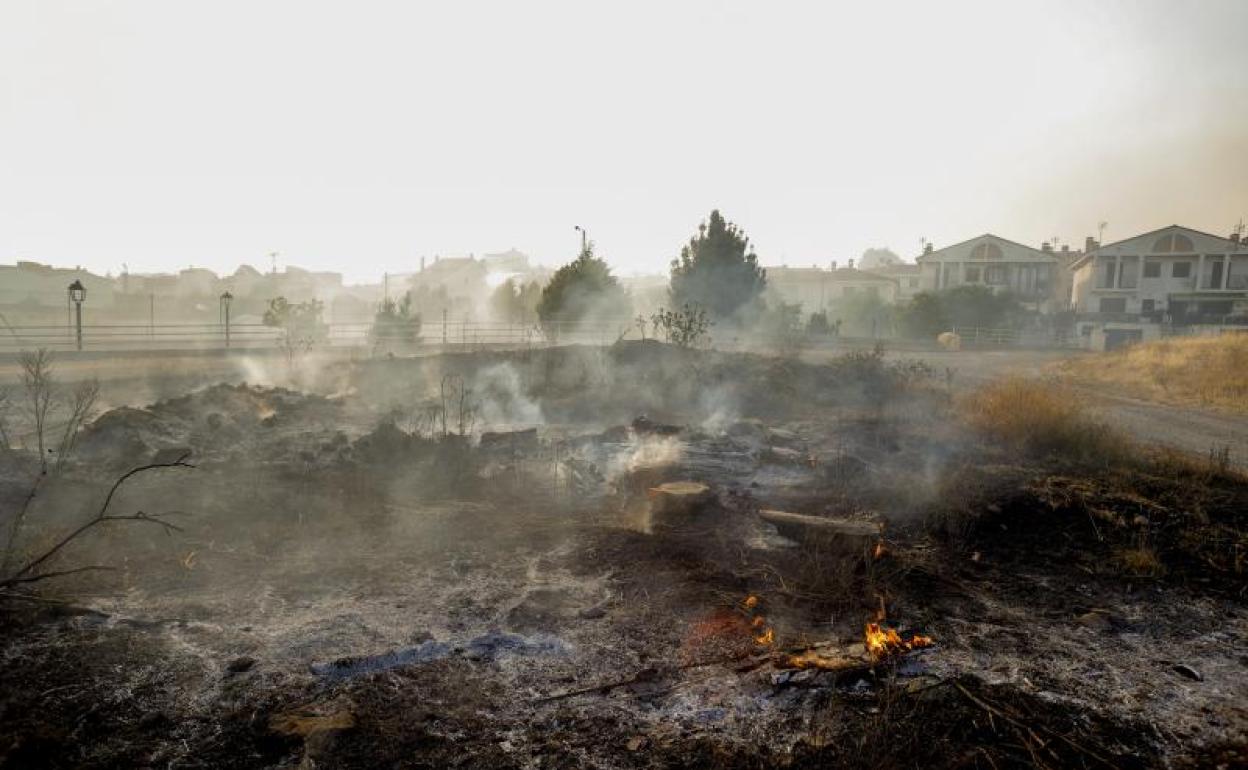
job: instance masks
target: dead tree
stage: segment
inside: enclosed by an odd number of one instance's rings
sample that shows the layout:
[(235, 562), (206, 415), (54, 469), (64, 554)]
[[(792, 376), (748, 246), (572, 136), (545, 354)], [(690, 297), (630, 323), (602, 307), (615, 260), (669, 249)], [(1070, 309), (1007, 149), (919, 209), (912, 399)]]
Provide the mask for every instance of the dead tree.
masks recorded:
[(40, 461), (41, 473), (47, 473), (47, 455), (45, 445), (45, 433), (49, 411), (53, 403), (54, 380), (52, 373), (52, 353), (46, 349), (42, 348), (34, 351), (22, 351), (19, 355), (19, 364), (22, 370), (22, 383), (25, 393), (26, 406), (33, 424)]
[(11, 575), (0, 580), (0, 590), (8, 590), (20, 585), (82, 572), (110, 570), (108, 565), (93, 565), (47, 572), (38, 572), (39, 568), (53, 558), (68, 545), (99, 525), (110, 522), (147, 522), (161, 527), (167, 532), (182, 531), (179, 527), (167, 521), (160, 515), (150, 515), (140, 510), (133, 514), (110, 514), (109, 509), (118, 490), (130, 479), (139, 474), (162, 468), (195, 468), (185, 461), (189, 455), (184, 455), (173, 462), (154, 463), (134, 468), (119, 477), (112, 485), (95, 515), (60, 539), (44, 552), (28, 561)]

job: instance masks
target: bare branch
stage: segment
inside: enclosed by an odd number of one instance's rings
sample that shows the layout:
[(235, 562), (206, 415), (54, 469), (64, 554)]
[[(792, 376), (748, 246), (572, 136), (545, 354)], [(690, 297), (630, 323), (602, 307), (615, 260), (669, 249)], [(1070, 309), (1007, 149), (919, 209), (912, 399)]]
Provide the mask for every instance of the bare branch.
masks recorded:
[(124, 474), (114, 482), (96, 515), (60, 540), (41, 555), (29, 562), (14, 574), (10, 580), (23, 577), (51, 558), (72, 541), (99, 524), (109, 521), (142, 521), (154, 523), (162, 527), (167, 531), (181, 531), (178, 527), (160, 519), (141, 512), (132, 515), (116, 516), (107, 513), (116, 492), (127, 480), (138, 474), (157, 469), (178, 467), (191, 468), (196, 466), (185, 462), (190, 453), (186, 453), (173, 462), (163, 463), (154, 463), (134, 468)]
[(48, 579), (92, 571), (115, 571), (115, 567), (104, 565), (92, 565), (70, 569), (55, 571), (20, 577), (14, 577), (0, 581), (0, 589), (13, 587), (17, 585), (37, 582)]

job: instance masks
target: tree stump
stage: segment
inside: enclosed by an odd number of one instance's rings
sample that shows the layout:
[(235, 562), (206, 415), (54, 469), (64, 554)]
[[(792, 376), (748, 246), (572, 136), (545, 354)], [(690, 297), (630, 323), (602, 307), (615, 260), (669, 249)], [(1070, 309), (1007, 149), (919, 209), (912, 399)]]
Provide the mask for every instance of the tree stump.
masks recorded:
[(675, 481), (658, 485), (647, 490), (649, 505), (649, 531), (654, 532), (668, 532), (681, 530), (693, 526), (714, 501), (715, 496), (708, 485), (691, 481)]
[(820, 547), (829, 547), (848, 552), (860, 552), (867, 555), (880, 539), (880, 529), (878, 525), (868, 522), (813, 516), (773, 510), (761, 510), (760, 517), (765, 521), (775, 526), (781, 535), (804, 545)]

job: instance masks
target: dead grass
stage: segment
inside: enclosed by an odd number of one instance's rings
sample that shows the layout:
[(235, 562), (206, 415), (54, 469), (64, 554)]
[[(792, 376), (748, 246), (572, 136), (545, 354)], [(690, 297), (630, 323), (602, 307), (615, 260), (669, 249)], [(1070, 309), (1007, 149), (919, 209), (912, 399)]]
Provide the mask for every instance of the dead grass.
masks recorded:
[(962, 399), (960, 406), (963, 416), (975, 430), (1009, 448), (1037, 456), (1051, 456), (1078, 462), (1112, 463), (1124, 459), (1131, 449), (1125, 437), (1089, 416), (1081, 405), (1077, 394), (1059, 384), (1019, 378), (1008, 378), (983, 386)]
[(1210, 337), (1173, 338), (1135, 345), (1113, 352), (1070, 359), (1060, 364), (1061, 372), (1075, 384), (1111, 384), (1136, 397), (1176, 404), (1211, 406), (1248, 414), (1248, 382), (1243, 375), (1248, 369), (1248, 332)]

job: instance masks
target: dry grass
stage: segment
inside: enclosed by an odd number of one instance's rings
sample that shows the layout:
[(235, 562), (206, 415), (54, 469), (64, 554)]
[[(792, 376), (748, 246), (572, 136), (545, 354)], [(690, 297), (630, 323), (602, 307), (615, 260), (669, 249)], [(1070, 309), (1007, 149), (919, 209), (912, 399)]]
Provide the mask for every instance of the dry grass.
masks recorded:
[(1165, 567), (1155, 550), (1141, 542), (1134, 547), (1117, 550), (1115, 555), (1117, 563), (1125, 574), (1140, 577), (1162, 577), (1166, 571)]
[(1130, 346), (1113, 352), (1071, 359), (1061, 364), (1062, 373), (1078, 384), (1109, 384), (1137, 397), (1177, 404), (1212, 406), (1248, 414), (1248, 380), (1243, 376), (1248, 370), (1248, 332), (1210, 337), (1174, 338)]
[(1126, 438), (1087, 415), (1077, 395), (1059, 384), (1019, 378), (1008, 378), (983, 386), (962, 399), (960, 406), (965, 419), (977, 431), (1009, 448), (1032, 455), (1051, 456), (1078, 462), (1110, 463), (1124, 459), (1130, 452)]

